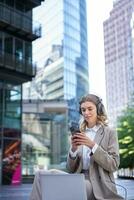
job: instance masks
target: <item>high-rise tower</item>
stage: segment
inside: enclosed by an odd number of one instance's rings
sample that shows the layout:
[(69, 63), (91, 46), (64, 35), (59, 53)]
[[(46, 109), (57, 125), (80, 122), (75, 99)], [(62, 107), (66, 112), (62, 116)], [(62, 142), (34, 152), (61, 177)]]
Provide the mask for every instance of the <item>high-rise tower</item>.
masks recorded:
[(36, 78), (30, 84), (25, 86), (24, 98), (37, 99), (60, 99), (68, 101), (69, 111), (69, 120), (77, 120), (79, 116), (76, 113), (76, 105), (79, 98), (84, 94), (88, 93), (89, 87), (88, 70), (87, 29), (86, 0), (60, 0), (52, 1), (54, 0), (49, 0), (34, 10), (34, 16), (35, 20), (40, 21), (42, 25), (42, 37), (33, 43), (33, 57), (37, 64), (38, 70)]
[(133, 17), (134, 9), (134, 0), (116, 0), (113, 5), (113, 9), (110, 13), (110, 17), (104, 22), (104, 36), (105, 56), (105, 60), (106, 82), (106, 91), (108, 111), (111, 122), (113, 126), (116, 126), (116, 121), (117, 117), (121, 114), (122, 109), (124, 109), (131, 100), (131, 98), (134, 92), (134, 73), (133, 50), (133, 40), (134, 36), (133, 31), (134, 27), (133, 23), (134, 19)]

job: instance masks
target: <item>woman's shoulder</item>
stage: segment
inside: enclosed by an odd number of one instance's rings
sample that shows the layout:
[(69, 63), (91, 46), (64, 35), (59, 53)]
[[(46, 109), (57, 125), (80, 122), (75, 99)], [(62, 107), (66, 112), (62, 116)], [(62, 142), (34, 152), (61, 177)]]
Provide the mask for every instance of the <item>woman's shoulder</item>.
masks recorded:
[(103, 125), (104, 131), (111, 133), (116, 133), (116, 129), (113, 127), (108, 125), (104, 125), (104, 127)]

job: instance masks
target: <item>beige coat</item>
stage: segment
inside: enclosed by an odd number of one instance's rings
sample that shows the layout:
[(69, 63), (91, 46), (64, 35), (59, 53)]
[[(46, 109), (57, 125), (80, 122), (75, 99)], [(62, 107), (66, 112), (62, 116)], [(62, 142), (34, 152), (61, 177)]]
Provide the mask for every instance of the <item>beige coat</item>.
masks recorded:
[[(93, 188), (93, 192), (96, 199), (97, 200), (119, 200), (124, 199), (118, 195), (117, 196), (117, 192), (113, 174), (113, 172), (117, 170), (119, 165), (119, 151), (118, 140), (116, 132), (108, 127), (109, 126), (101, 126), (97, 132), (94, 141), (99, 145), (97, 149), (90, 159), (89, 175), (91, 183)], [(80, 173), (82, 169), (82, 146), (76, 158), (77, 159), (71, 159), (71, 158), (68, 154), (67, 163), (67, 167), (70, 173)]]

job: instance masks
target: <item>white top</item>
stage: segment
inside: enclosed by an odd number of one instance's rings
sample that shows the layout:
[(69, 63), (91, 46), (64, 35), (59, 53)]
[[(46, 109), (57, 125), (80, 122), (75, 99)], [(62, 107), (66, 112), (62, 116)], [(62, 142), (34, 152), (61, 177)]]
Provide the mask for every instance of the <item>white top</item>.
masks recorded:
[[(91, 152), (94, 153), (98, 147), (98, 143), (97, 145), (96, 143), (92, 149), (84, 145), (83, 146), (83, 169), (89, 169), (90, 161), (90, 156)], [(96, 133), (100, 127), (100, 125), (96, 125), (92, 128), (86, 128), (85, 134), (92, 140), (94, 141), (94, 139), (96, 135)], [(78, 149), (74, 152), (71, 151), (71, 147), (70, 150), (70, 152), (71, 156), (75, 158), (77, 154), (79, 151), (79, 149)]]

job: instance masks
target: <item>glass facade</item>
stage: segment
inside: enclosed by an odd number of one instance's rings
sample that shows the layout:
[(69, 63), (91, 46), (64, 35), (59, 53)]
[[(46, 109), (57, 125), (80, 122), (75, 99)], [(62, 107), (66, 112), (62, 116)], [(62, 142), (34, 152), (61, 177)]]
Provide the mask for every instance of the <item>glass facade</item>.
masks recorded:
[[(19, 0), (0, 0), (0, 114), (1, 112), (0, 119), (0, 184), (6, 184), (11, 185), (20, 184), (22, 179), (21, 174), (22, 167), (21, 162), (21, 155), (22, 123), (22, 83), (29, 81), (33, 78), (35, 74), (35, 70), (34, 66), (32, 62), (32, 41), (40, 37), (40, 26), (32, 21), (32, 8), (37, 6), (41, 4), (41, 1), (27, 1), (21, 2), (21, 4)], [(37, 25), (35, 32), (35, 24)]]
[(17, 184), (21, 182), (21, 112), (22, 114), (21, 105), (22, 101), (21, 96), (21, 85), (15, 85), (7, 82), (1, 81), (0, 82), (0, 112), (1, 110), (0, 123), (0, 152), (2, 167), (0, 172), (0, 176), (3, 184)]
[[(22, 156), (23, 160), (23, 175), (33, 175), (37, 167), (38, 168), (56, 168), (65, 169), (65, 163), (67, 155), (69, 134), (68, 125), (70, 122), (79, 120), (78, 105), (79, 98), (88, 92), (89, 88), (88, 71), (88, 62), (87, 37), (86, 0), (74, 0), (76, 1), (68, 0), (51, 0), (43, 2), (41, 6), (33, 10), (33, 17), (35, 21), (39, 21), (42, 26), (42, 37), (33, 42), (33, 61), (36, 62), (37, 68), (37, 72), (36, 76), (31, 82), (24, 84), (23, 91), (23, 100), (37, 101), (39, 107), (34, 111), (35, 106), (31, 107), (29, 102), (31, 110), (24, 112), (23, 119), (23, 142), (22, 146), (24, 155)], [(50, 102), (59, 100), (56, 106), (56, 112), (51, 108), (52, 110), (47, 111), (41, 107), (42, 101)], [(67, 102), (67, 113), (60, 113), (60, 101)], [(42, 110), (42, 115), (39, 111)], [(28, 138), (28, 145), (26, 138)], [(24, 102), (23, 106), (25, 106)]]
[(78, 108), (77, 102), (81, 96), (89, 92), (88, 67), (88, 61), (87, 38), (86, 0), (78, 0), (74, 1), (68, 0), (49, 0), (44, 3), (39, 7), (34, 10), (33, 14), (34, 20), (39, 21), (42, 25), (42, 37), (34, 42), (33, 43), (33, 58), (37, 65), (38, 70), (37, 75), (30, 85), (24, 86), (25, 90), (23, 98), (26, 99), (63, 99), (68, 101), (69, 117), (69, 121), (74, 121), (78, 120), (79, 116), (76, 112)]
[(30, 68), (29, 67), (32, 63), (32, 46), (31, 42), (26, 41), (20, 38), (19, 39), (13, 35), (7, 34), (9, 33), (5, 33), (1, 31), (0, 32), (0, 61), (1, 65), (4, 64), (7, 66), (8, 66), (8, 68), (16, 70), (18, 72), (26, 73), (30, 74), (31, 72)]
[(88, 92), (88, 63), (87, 42), (87, 34), (86, 13), (86, 6), (85, 1), (75, 1), (75, 3), (71, 1), (64, 1), (64, 27), (65, 31), (64, 40), (64, 81), (64, 98), (67, 99), (78, 98), (80, 97), (87, 92)]
[(25, 176), (29, 176), (35, 174), (35, 171), (39, 169), (45, 169), (56, 168), (60, 169), (65, 170), (66, 166), (65, 165), (66, 157), (68, 149), (68, 144), (67, 123), (67, 117), (66, 112), (62, 113), (53, 112), (38, 113), (29, 113), (27, 112), (23, 114), (23, 133), (22, 154), (22, 174)]

